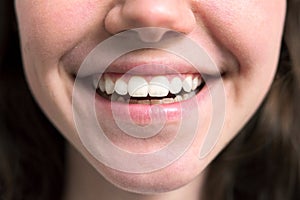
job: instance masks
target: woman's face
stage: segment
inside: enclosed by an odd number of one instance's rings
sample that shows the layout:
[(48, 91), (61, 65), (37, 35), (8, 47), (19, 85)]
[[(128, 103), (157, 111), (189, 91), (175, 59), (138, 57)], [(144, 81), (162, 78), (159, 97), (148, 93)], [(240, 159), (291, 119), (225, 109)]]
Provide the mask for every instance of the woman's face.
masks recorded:
[[(286, 4), (286, 0), (255, 0), (249, 1), (233, 0), (229, 1), (221, 0), (206, 1), (202, 0), (94, 0), (54, 0), (48, 1), (26, 0), (15, 0), (20, 32), (24, 65), (28, 82), (35, 98), (48, 117), (67, 139), (101, 174), (114, 184), (124, 189), (139, 192), (156, 192), (169, 191), (189, 183), (201, 173), (207, 166), (234, 137), (254, 113), (268, 91), (276, 70), (284, 21)], [(218, 141), (209, 154), (200, 159), (199, 153), (207, 132), (214, 118), (212, 114), (214, 107), (206, 86), (199, 88), (197, 83), (201, 75), (189, 63), (170, 53), (157, 49), (147, 49), (134, 51), (123, 56), (108, 68), (99, 87), (106, 91), (97, 90), (94, 106), (100, 124), (107, 137), (117, 146), (131, 152), (150, 153), (166, 145), (174, 138), (182, 120), (188, 119), (193, 110), (198, 110), (196, 118), (198, 118), (194, 141), (178, 159), (161, 169), (145, 173), (127, 173), (121, 170), (115, 170), (103, 164), (100, 160), (95, 158), (83, 144), (77, 131), (72, 108), (72, 100), (75, 78), (82, 63), (91, 50), (104, 40), (119, 32), (142, 27), (157, 27), (169, 29), (183, 34), (205, 49), (221, 72), (225, 95), (225, 115), (222, 119), (223, 124)], [(120, 110), (130, 107), (132, 119), (139, 127), (148, 125), (147, 119), (152, 104), (160, 107), (167, 115), (165, 126), (156, 136), (145, 139), (136, 138), (123, 133), (116, 124), (109, 104), (116, 105)], [(141, 33), (137, 34), (140, 39), (155, 42), (168, 37), (170, 31), (157, 33)], [(121, 82), (121, 76), (131, 69), (144, 63), (149, 67), (141, 73), (128, 73), (125, 82), (120, 83), (117, 90), (117, 81)], [(151, 89), (155, 92), (150, 94), (150, 83), (157, 79), (160, 84), (166, 80), (170, 87), (166, 91), (161, 88)], [(146, 83), (146, 92), (141, 90), (139, 94), (148, 96), (143, 98), (130, 91), (129, 86), (135, 87), (141, 83)], [(118, 99), (107, 99), (114, 85)], [(178, 74), (167, 73), (164, 67), (177, 70)], [(152, 64), (162, 66), (162, 70), (151, 68)], [(197, 108), (189, 106), (192, 101), (197, 103)], [(184, 104), (184, 110), (178, 112), (178, 107)], [(145, 162), (140, 164), (140, 168), (150, 163)], [(118, 49), (118, 44), (109, 48)], [(189, 96), (189, 100), (183, 100), (184, 96)], [(130, 96), (122, 94), (125, 90)], [(130, 123), (123, 117), (123, 122)], [(125, 100), (132, 97), (129, 103)], [(212, 78), (212, 88), (215, 83)]]

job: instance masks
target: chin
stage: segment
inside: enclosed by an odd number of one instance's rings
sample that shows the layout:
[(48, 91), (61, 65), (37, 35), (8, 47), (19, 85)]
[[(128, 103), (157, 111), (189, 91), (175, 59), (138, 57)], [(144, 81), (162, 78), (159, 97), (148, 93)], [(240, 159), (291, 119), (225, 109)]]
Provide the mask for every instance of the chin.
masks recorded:
[(211, 158), (208, 157), (202, 160), (199, 157), (197, 153), (198, 151), (192, 148), (186, 153), (186, 154), (168, 166), (159, 170), (148, 173), (128, 173), (112, 169), (106, 166), (94, 159), (90, 161), (96, 170), (109, 182), (118, 188), (127, 191), (134, 193), (141, 194), (157, 194), (170, 192), (184, 187), (194, 182), (201, 183), (197, 179), (201, 180), (204, 176), (208, 163)]

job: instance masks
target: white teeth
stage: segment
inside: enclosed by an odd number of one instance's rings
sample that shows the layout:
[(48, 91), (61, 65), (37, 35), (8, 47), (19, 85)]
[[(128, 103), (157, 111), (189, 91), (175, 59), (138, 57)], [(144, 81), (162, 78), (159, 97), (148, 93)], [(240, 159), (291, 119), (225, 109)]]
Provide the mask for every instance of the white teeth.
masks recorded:
[(174, 99), (175, 102), (178, 102), (183, 100), (182, 96), (181, 95), (177, 95)]
[[(200, 76), (187, 75), (183, 80), (178, 76), (172, 76), (173, 78), (169, 80), (167, 76), (155, 76), (150, 79), (150, 77), (134, 76), (130, 77), (128, 81), (124, 77), (116, 78), (111, 77), (109, 74), (105, 74), (99, 81), (97, 85), (98, 78), (94, 78), (93, 82), (93, 86), (100, 89), (102, 92), (106, 92), (107, 95), (111, 95), (111, 101), (127, 102), (131, 103), (154, 104), (168, 103), (179, 102), (183, 100), (187, 100), (195, 95), (197, 87), (201, 85), (202, 81)], [(148, 95), (151, 97), (161, 97), (161, 99), (132, 99), (129, 97), (147, 97)], [(173, 98), (170, 98), (169, 93), (173, 94)], [(117, 80), (114, 82), (115, 78)], [(146, 80), (150, 80), (149, 82)]]
[(203, 81), (203, 80), (200, 76), (198, 79), (198, 86), (197, 87), (201, 85)]
[(134, 76), (132, 77), (131, 77), (128, 83), (128, 87), (127, 89), (130, 96), (135, 97), (147, 97), (148, 93), (148, 85), (147, 81), (143, 78), (139, 76)]
[(152, 79), (149, 84), (149, 96), (154, 97), (163, 97), (168, 95), (169, 91), (169, 82), (167, 78), (163, 76), (157, 76), (153, 78)]
[(182, 86), (185, 92), (190, 92), (192, 89), (192, 76), (187, 76), (184, 80), (182, 84)]
[(183, 94), (183, 100), (187, 100), (189, 98), (189, 94), (185, 93), (187, 94)]
[(115, 84), (115, 88), (114, 89), (118, 94), (122, 95), (126, 95), (127, 93), (127, 84), (124, 80), (120, 79), (118, 79)]
[(105, 89), (107, 94), (112, 94), (114, 91), (114, 83), (110, 77), (106, 76), (105, 79)]
[(192, 81), (192, 90), (194, 90), (198, 87), (198, 83), (199, 81), (198, 77), (195, 77)]
[(178, 77), (174, 77), (171, 82), (170, 85), (170, 92), (173, 94), (177, 94), (181, 91), (182, 87), (182, 82), (180, 78)]
[(98, 85), (99, 85), (100, 90), (103, 92), (105, 91), (105, 82), (103, 78), (101, 78)]
[(162, 98), (162, 103), (166, 104), (171, 103), (175, 102), (174, 101), (174, 99), (172, 98), (164, 98), (163, 100)]

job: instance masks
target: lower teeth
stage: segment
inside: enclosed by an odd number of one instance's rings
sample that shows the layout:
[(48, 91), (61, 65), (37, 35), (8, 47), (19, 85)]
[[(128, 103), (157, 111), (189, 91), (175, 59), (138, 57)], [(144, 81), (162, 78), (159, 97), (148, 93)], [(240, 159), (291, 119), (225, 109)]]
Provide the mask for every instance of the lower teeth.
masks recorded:
[(168, 104), (183, 101), (191, 98), (197, 94), (203, 87), (205, 85), (201, 85), (193, 91), (188, 93), (183, 91), (176, 95), (170, 94), (167, 96), (163, 98), (153, 97), (132, 97), (129, 95), (120, 95), (114, 92), (113, 94), (109, 95), (106, 93), (99, 90), (97, 90), (97, 93), (101, 96), (108, 100), (116, 102), (134, 104), (144, 104), (149, 105), (162, 104)]

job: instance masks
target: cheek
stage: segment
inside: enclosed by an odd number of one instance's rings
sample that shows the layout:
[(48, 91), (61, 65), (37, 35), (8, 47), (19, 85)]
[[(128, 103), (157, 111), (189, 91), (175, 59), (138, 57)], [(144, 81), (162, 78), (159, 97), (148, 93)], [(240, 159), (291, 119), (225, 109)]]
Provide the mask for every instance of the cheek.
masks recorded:
[(203, 2), (203, 8), (207, 11), (204, 12), (203, 18), (207, 26), (211, 31), (216, 40), (222, 44), (234, 56), (238, 63), (238, 71), (237, 76), (233, 76), (231, 82), (233, 90), (231, 98), (235, 104), (239, 103), (250, 110), (257, 106), (266, 93), (271, 83), (277, 67), (278, 57), (280, 51), (280, 47), (285, 16), (286, 2), (282, 0), (270, 1), (271, 0), (261, 1), (257, 0), (247, 1), (231, 0), (233, 1), (219, 1)]
[(285, 14), (286, 2), (282, 0), (278, 0), (272, 1), (268, 0), (262, 1), (257, 0), (249, 1), (231, 0), (233, 1), (201, 1), (202, 3), (198, 8), (197, 12), (202, 16), (203, 21), (216, 41), (224, 47), (234, 56), (238, 66), (236, 73), (229, 74), (225, 81), (227, 85), (226, 89), (227, 97), (226, 113), (227, 117), (226, 130), (230, 130), (225, 135), (227, 138), (231, 134), (238, 132), (232, 130), (238, 130), (248, 121), (260, 104), (266, 94), (273, 79), (277, 66), (278, 58), (282, 36)]
[(108, 4), (103, 2), (102, 4), (96, 1), (77, 0), (67, 1), (54, 0), (49, 1), (16, 0), (16, 6), (19, 25), (23, 47), (35, 52), (34, 54), (43, 58), (55, 59), (61, 57), (66, 52), (72, 48), (91, 32), (98, 26), (99, 30), (102, 25), (101, 16), (107, 8)]
[(271, 0), (261, 1), (257, 0), (249, 1), (231, 0), (233, 1), (219, 1), (203, 2), (203, 7), (201, 7), (207, 11), (201, 10), (200, 12), (204, 13), (203, 17), (208, 27), (213, 33), (218, 41), (231, 51), (238, 61), (241, 67), (241, 73), (246, 73), (250, 70), (254, 70), (254, 66), (262, 66), (267, 70), (271, 70), (267, 68), (276, 65), (281, 37), (284, 20), (286, 3), (285, 1), (281, 0), (269, 1)]

